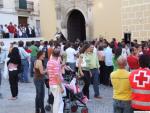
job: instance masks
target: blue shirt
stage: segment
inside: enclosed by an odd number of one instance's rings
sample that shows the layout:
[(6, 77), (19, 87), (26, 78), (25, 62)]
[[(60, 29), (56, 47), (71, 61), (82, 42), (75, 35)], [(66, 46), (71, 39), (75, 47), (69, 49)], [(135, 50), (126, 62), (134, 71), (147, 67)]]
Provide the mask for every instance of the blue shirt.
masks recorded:
[(19, 49), (19, 52), (22, 60), (25, 59), (27, 59), (30, 55), (25, 51), (26, 50), (22, 47), (17, 48)]

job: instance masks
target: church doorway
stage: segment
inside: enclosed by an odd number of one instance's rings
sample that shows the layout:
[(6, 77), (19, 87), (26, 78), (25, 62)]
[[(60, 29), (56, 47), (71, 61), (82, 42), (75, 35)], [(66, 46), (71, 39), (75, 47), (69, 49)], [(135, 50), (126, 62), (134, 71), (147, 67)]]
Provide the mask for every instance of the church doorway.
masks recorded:
[(86, 40), (86, 30), (85, 23), (86, 25), (85, 20), (85, 19), (82, 13), (78, 10), (75, 10), (71, 11), (71, 12), (68, 18), (67, 25), (68, 40), (72, 42), (76, 41), (76, 39), (78, 39), (82, 41)]
[(19, 16), (18, 19), (18, 25), (25, 25), (25, 27), (28, 23), (28, 18), (26, 17)]

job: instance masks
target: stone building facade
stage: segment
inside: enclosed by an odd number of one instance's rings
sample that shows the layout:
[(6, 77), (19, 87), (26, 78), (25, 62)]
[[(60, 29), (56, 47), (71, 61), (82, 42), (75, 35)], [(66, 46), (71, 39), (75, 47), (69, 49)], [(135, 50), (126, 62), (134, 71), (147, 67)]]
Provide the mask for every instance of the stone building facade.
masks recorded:
[[(40, 13), (39, 4), (39, 0), (0, 0), (0, 24), (2, 25), (9, 24), (11, 22), (14, 24), (18, 25), (21, 24), (29, 24), (32, 26), (30, 27), (35, 27), (37, 35), (38, 36), (40, 36)], [(25, 3), (23, 2), (21, 1), (25, 1)], [(23, 7), (26, 6), (26, 8)]]
[[(90, 16), (92, 12), (90, 12), (91, 8), (92, 8), (93, 0), (56, 0), (56, 7), (57, 23), (57, 29), (62, 32), (65, 36), (65, 37), (69, 37), (67, 36), (69, 35), (67, 31), (69, 29), (67, 29), (69, 22), (68, 24), (68, 19), (69, 19), (72, 13), (76, 13), (73, 11), (78, 11), (82, 14), (85, 21), (85, 29), (86, 39), (89, 40), (89, 39), (92, 35), (92, 21), (90, 17), (92, 16)], [(75, 38), (77, 38), (76, 36)]]
[(122, 0), (121, 12), (122, 28), (122, 32), (131, 32), (132, 34), (132, 39), (145, 40), (146, 40), (150, 39), (150, 0)]
[[(66, 36), (64, 37), (68, 37), (70, 30), (68, 33), (68, 22), (70, 17), (74, 12), (72, 11), (77, 10), (82, 15), (85, 21), (86, 40), (90, 40), (94, 38), (98, 38), (100, 34), (101, 35), (105, 38), (109, 40), (110, 40), (114, 37), (120, 40), (124, 37), (124, 33), (129, 32), (133, 33), (131, 39), (138, 39), (139, 41), (144, 40), (150, 39), (150, 0), (45, 0), (41, 0), (41, 5), (40, 9), (41, 13), (41, 24), (42, 28), (43, 36), (46, 37), (52, 38), (54, 33), (55, 32), (59, 29)], [(57, 15), (56, 18), (52, 15)], [(74, 21), (71, 23), (75, 23)], [(50, 24), (46, 23), (49, 22)]]
[(78, 38), (82, 40), (92, 40), (101, 36), (102, 36), (107, 39), (110, 40), (114, 37), (118, 39), (121, 39), (122, 34), (121, 29), (121, 0), (71, 0), (41, 0), (40, 3), (40, 16), (42, 31), (42, 36), (48, 39), (54, 39), (54, 36), (57, 31), (61, 31), (66, 38), (73, 41), (77, 39)]

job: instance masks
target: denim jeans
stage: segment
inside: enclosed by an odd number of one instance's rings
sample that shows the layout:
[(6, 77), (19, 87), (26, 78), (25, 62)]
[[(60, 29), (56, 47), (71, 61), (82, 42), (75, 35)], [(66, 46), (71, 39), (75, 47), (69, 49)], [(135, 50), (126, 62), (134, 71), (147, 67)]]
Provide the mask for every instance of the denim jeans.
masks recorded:
[(44, 104), (45, 91), (44, 80), (42, 79), (34, 79), (34, 82), (36, 90), (35, 106), (36, 113), (45, 113)]
[(0, 99), (2, 95), (1, 92), (1, 87), (2, 77), (1, 68), (0, 71)]
[(25, 33), (23, 33), (22, 36), (22, 38), (28, 38), (27, 34)]
[(44, 61), (44, 68), (48, 68), (47, 67), (48, 58), (45, 58)]
[(2, 77), (1, 68), (0, 70), (0, 85), (1, 87)]
[(131, 107), (131, 101), (123, 101), (114, 99), (113, 102), (113, 109), (114, 113), (133, 113), (133, 111)]
[(1, 87), (2, 79), (2, 74), (4, 71), (4, 63), (0, 63), (0, 85)]
[(14, 33), (9, 33), (9, 38), (14, 38)]
[(4, 63), (1, 63), (0, 66), (0, 92), (1, 94), (1, 90), (2, 78), (2, 74), (4, 71)]
[(91, 71), (93, 79), (93, 87), (95, 94), (94, 96), (99, 96), (100, 95), (99, 90), (99, 74), (100, 74), (98, 70), (99, 69), (94, 68), (96, 69), (91, 69)]
[(76, 65), (76, 63), (71, 63), (67, 62), (68, 66), (74, 71), (75, 71)]
[(30, 76), (33, 77), (34, 71), (33, 73), (34, 65), (35, 60), (36, 62), (36, 57), (31, 57), (30, 68)]
[(24, 60), (21, 60), (22, 71), (21, 76), (21, 81), (25, 82), (29, 82), (28, 76), (29, 68), (29, 63), (27, 59), (22, 59)]

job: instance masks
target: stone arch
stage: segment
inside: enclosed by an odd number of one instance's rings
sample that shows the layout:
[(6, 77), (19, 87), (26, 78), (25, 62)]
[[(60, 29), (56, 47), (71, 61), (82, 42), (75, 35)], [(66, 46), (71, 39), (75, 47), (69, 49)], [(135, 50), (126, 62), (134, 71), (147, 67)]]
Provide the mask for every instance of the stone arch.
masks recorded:
[(88, 26), (88, 22), (87, 15), (82, 9), (78, 7), (74, 8), (75, 7), (70, 7), (66, 9), (63, 14), (64, 14), (66, 15), (62, 15), (61, 24), (61, 29), (65, 37), (68, 37), (67, 31), (68, 33), (67, 29), (67, 25), (68, 19), (70, 15), (73, 10), (77, 10), (81, 12), (84, 17), (85, 21), (86, 35), (86, 37), (88, 33), (87, 32)]
[(86, 14), (82, 9), (78, 7), (74, 8), (75, 7), (71, 7), (67, 9), (64, 14), (66, 14), (64, 17), (63, 15), (63, 19), (61, 23), (62, 28), (65, 28), (66, 30), (67, 26), (67, 21), (70, 15), (73, 10), (77, 10), (81, 12), (83, 15), (85, 19), (86, 27), (88, 24), (88, 19)]
[(80, 8), (78, 7), (75, 8), (71, 7), (72, 8), (68, 8), (68, 9), (65, 14), (66, 14), (65, 19), (65, 23), (67, 26), (67, 21), (70, 15), (73, 10), (77, 10), (81, 12), (83, 15), (85, 19), (85, 21), (87, 26), (88, 21), (86, 13)]
[(79, 39), (82, 41), (86, 40), (86, 22), (85, 18), (83, 14), (80, 10), (76, 9), (74, 9), (72, 10), (68, 13), (68, 16), (66, 20), (65, 18), (66, 22), (67, 20), (66, 25), (67, 36), (68, 40), (69, 40), (73, 42), (78, 38)]

